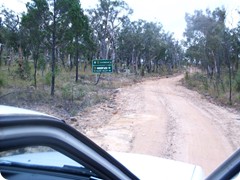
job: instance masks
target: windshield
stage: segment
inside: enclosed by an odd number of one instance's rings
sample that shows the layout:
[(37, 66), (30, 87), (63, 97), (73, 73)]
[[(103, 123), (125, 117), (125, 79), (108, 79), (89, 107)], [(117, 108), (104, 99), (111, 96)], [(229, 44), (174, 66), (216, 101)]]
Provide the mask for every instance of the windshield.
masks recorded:
[(32, 147), (22, 148), (14, 150), (3, 152), (0, 155), (0, 162), (5, 161), (20, 163), (34, 165), (50, 166), (61, 167), (68, 165), (79, 167), (83, 167), (83, 166), (66, 156), (61, 153), (60, 153), (49, 147), (39, 146), (35, 146), (37, 147)]
[[(23, 168), (30, 169), (54, 171), (68, 173), (73, 173), (78, 175), (80, 174), (81, 175), (96, 176), (92, 171), (86, 168), (82, 165), (63, 154), (49, 147), (41, 146), (31, 146), (33, 147), (20, 148), (13, 150), (6, 151), (2, 152), (0, 152), (0, 167), (13, 167)], [(2, 168), (0, 170), (1, 171)]]

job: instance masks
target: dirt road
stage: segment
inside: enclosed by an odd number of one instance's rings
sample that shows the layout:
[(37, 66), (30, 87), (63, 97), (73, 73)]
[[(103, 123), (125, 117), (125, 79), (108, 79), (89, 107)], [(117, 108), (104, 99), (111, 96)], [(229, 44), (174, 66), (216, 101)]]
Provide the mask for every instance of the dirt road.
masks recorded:
[(240, 114), (233, 110), (218, 106), (209, 102), (196, 92), (189, 90), (182, 86), (179, 80), (184, 77), (181, 75), (175, 77), (150, 80), (121, 89), (114, 95), (112, 104), (98, 107), (93, 110), (89, 110), (88, 115), (82, 115), (89, 123), (84, 129), (85, 134), (106, 150), (126, 152), (140, 153), (152, 155), (181, 161), (199, 165), (203, 168), (206, 174), (209, 174), (215, 167), (229, 156), (233, 152), (240, 147)]

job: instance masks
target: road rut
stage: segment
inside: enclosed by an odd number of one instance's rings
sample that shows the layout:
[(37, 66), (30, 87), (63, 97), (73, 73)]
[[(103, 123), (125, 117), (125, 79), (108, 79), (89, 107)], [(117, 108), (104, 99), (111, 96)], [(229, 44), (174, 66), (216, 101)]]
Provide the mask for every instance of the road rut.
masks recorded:
[[(91, 110), (88, 114), (93, 125), (96, 120), (104, 122), (100, 125), (86, 127), (85, 134), (94, 141), (106, 150), (113, 151), (129, 152), (146, 154), (196, 164), (202, 167), (207, 175), (240, 146), (240, 114), (232, 109), (219, 106), (209, 102), (198, 93), (182, 87), (180, 81), (183, 77), (183, 74), (175, 77), (154, 79), (145, 81), (128, 87), (121, 88), (114, 98), (115, 102), (113, 111), (105, 111), (106, 113), (100, 113), (95, 112), (93, 117)], [(108, 120), (104, 117), (107, 113)]]

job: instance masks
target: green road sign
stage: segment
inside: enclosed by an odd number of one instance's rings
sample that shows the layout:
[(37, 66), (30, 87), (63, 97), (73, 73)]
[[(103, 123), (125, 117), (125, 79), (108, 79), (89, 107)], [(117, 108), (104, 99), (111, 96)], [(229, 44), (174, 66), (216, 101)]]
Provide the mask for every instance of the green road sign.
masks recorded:
[(101, 59), (99, 60), (92, 60), (92, 72), (95, 73), (112, 73), (112, 60), (107, 60)]

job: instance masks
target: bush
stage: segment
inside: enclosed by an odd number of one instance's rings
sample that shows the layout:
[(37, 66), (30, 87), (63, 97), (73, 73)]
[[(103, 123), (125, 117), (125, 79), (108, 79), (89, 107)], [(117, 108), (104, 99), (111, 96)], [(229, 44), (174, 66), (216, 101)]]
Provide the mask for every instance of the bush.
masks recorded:
[(189, 80), (189, 72), (187, 70), (185, 73), (185, 77), (184, 77), (186, 81)]
[(51, 85), (51, 79), (52, 81), (51, 77), (52, 79), (52, 73), (50, 72), (48, 72), (45, 77), (45, 81), (46, 85), (50, 85), (49, 86)]
[(25, 60), (23, 63), (24, 69), (24, 74), (25, 78), (27, 78), (31, 77), (31, 67), (29, 61)]
[(62, 97), (65, 99), (70, 100), (73, 98), (72, 86), (68, 84), (68, 85), (63, 86), (61, 89), (62, 93)]
[(68, 84), (64, 85), (61, 89), (61, 91), (63, 99), (75, 101), (73, 100), (80, 100), (84, 97), (86, 93), (83, 88), (79, 87), (80, 86), (75, 86), (72, 84)]
[(86, 93), (83, 89), (79, 88), (76, 90), (75, 91), (75, 99), (80, 100), (86, 95)]
[(6, 83), (6, 79), (7, 79), (4, 72), (2, 71), (0, 71), (0, 87), (3, 87)]
[(5, 79), (0, 78), (0, 87), (3, 87), (5, 83), (4, 80)]
[(240, 92), (240, 70), (238, 70), (238, 71), (235, 78), (235, 88), (237, 92)]

